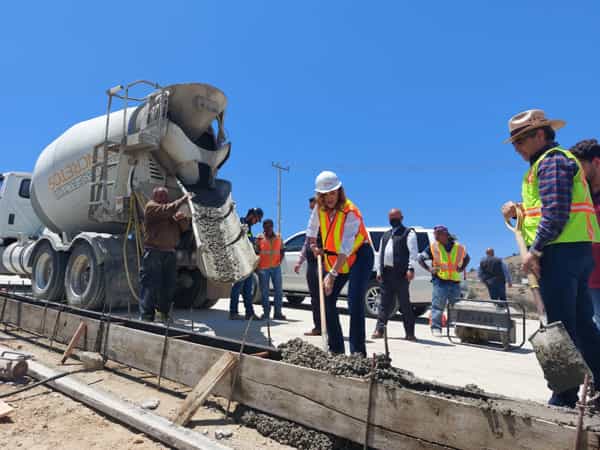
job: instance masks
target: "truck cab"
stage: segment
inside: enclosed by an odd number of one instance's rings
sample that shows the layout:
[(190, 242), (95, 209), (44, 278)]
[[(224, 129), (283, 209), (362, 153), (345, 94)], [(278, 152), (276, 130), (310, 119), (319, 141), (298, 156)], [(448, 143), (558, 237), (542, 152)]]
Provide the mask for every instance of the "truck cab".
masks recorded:
[[(31, 204), (30, 195), (31, 174), (24, 172), (7, 172), (0, 175), (0, 255), (1, 257), (7, 247), (21, 238), (28, 238), (37, 235), (42, 230), (43, 226), (34, 211)], [(9, 270), (2, 262), (2, 258), (0, 258), (0, 274), (15, 274), (14, 270)]]
[(31, 174), (24, 172), (7, 172), (0, 175), (0, 237), (3, 247), (19, 239), (19, 236), (29, 237), (36, 234), (41, 230), (42, 226), (32, 207), (30, 199), (30, 192)]

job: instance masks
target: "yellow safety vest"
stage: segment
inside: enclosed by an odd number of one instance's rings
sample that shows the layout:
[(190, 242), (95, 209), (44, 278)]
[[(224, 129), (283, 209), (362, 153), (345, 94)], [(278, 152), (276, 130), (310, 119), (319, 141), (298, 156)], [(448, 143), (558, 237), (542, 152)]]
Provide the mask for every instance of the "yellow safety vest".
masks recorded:
[(359, 229), (350, 255), (348, 255), (345, 263), (339, 273), (348, 273), (356, 258), (356, 252), (365, 242), (369, 243), (370, 239), (361, 214), (357, 207), (351, 201), (347, 199), (341, 211), (337, 211), (331, 221), (327, 212), (323, 209), (319, 209), (319, 215), (321, 235), (323, 246), (325, 267), (329, 272), (333, 267), (337, 259), (337, 255), (341, 250), (344, 226), (347, 214), (352, 211), (360, 221)]
[(578, 160), (572, 153), (559, 147), (555, 147), (545, 152), (530, 168), (524, 176), (522, 186), (522, 196), (525, 215), (522, 228), (523, 237), (527, 245), (531, 245), (535, 239), (542, 214), (542, 204), (539, 193), (538, 170), (540, 162), (552, 152), (561, 152), (577, 164), (578, 169), (572, 181), (573, 185), (569, 220), (558, 237), (547, 245), (572, 242), (598, 242), (600, 238), (600, 231), (589, 189), (584, 173)]
[(437, 241), (430, 244), (430, 248), (432, 256), (432, 263), (433, 267), (436, 271), (436, 276), (443, 280), (454, 281), (459, 282), (461, 279), (461, 272), (457, 269), (461, 267), (466, 253), (466, 248), (457, 242), (454, 242), (453, 246), (449, 254), (448, 253), (443, 245)]

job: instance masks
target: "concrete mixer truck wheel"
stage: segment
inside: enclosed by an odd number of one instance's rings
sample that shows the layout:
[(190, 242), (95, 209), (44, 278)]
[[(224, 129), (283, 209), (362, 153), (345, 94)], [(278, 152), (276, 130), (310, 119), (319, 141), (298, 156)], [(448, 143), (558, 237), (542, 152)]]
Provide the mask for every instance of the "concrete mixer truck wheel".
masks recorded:
[(68, 260), (64, 282), (67, 302), (71, 305), (88, 309), (97, 309), (101, 308), (104, 301), (105, 295), (104, 266), (98, 263), (96, 256), (92, 248), (88, 242), (81, 240), (75, 244)]
[(177, 276), (177, 287), (174, 299), (174, 306), (180, 308), (190, 308), (191, 306), (195, 308), (209, 308), (217, 302), (211, 303), (211, 300), (206, 298), (207, 283), (206, 279), (199, 270), (179, 269)]
[(63, 252), (58, 252), (53, 249), (49, 242), (43, 241), (34, 251), (32, 267), (32, 291), (35, 298), (51, 301), (63, 301), (65, 292), (63, 281), (65, 273), (66, 259), (67, 255)]

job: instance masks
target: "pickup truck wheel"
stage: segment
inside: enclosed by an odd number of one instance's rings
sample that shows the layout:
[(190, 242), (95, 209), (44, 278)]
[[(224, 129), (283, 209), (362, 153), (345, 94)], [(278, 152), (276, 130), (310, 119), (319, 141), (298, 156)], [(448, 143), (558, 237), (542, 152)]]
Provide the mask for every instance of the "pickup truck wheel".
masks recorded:
[(90, 245), (85, 241), (79, 241), (75, 245), (71, 253), (67, 264), (64, 282), (67, 301), (70, 305), (87, 309), (98, 309), (102, 307), (105, 297), (104, 265), (98, 263), (95, 252)]
[[(365, 306), (365, 311), (367, 316), (370, 317), (377, 318), (379, 310), (381, 299), (381, 295), (382, 291), (381, 284), (376, 280), (371, 280), (368, 285), (364, 300)], [(398, 309), (397, 301), (390, 313), (388, 317), (389, 318), (393, 317), (396, 313)]]
[(303, 302), (305, 298), (304, 296), (292, 295), (286, 295), (286, 298), (289, 303), (293, 305), (299, 305)]
[(252, 298), (252, 303), (255, 305), (261, 305), (262, 303), (262, 295), (260, 287), (260, 283), (258, 275), (255, 273), (252, 274), (253, 279)]
[(66, 253), (55, 251), (47, 241), (43, 241), (35, 250), (32, 266), (32, 292), (35, 298), (51, 301), (63, 301), (65, 292), (64, 283), (66, 260)]
[(429, 308), (428, 306), (422, 305), (412, 305), (413, 312), (415, 316), (415, 318), (418, 317), (422, 316)]

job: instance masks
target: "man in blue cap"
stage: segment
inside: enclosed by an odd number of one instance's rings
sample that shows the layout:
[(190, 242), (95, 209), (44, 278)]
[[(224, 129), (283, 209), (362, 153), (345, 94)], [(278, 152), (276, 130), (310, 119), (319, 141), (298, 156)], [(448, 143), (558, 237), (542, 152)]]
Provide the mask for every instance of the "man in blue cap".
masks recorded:
[[(432, 274), (433, 291), (431, 313), (431, 329), (434, 336), (442, 336), (442, 316), (448, 302), (454, 305), (460, 298), (460, 283), (462, 275), (470, 260), (465, 247), (454, 239), (449, 233), (447, 227), (440, 225), (434, 227), (434, 240), (418, 257), (418, 262), (423, 268)], [(427, 265), (426, 260), (432, 260), (432, 268)]]

